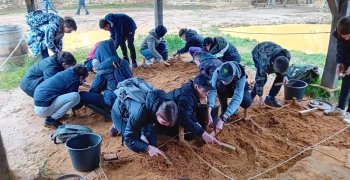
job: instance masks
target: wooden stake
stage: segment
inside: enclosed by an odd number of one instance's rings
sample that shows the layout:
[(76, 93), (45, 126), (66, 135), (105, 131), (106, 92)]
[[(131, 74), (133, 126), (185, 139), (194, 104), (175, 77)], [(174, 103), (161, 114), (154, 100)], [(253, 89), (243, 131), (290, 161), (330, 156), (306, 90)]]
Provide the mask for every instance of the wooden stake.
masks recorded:
[(179, 129), (179, 141), (182, 143), (186, 143), (184, 137), (184, 128), (180, 126)]

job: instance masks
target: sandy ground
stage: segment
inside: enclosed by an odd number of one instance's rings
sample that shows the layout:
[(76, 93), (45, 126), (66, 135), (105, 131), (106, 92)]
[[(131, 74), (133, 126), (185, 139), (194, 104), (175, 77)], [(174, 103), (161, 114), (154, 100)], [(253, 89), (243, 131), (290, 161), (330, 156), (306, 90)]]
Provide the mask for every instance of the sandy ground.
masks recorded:
[[(191, 148), (213, 166), (228, 176), (238, 179), (247, 179), (289, 158), (306, 147), (316, 143), (346, 126), (338, 119), (323, 116), (320, 112), (310, 114), (306, 116), (301, 116), (297, 113), (302, 108), (295, 106), (290, 106), (277, 111), (256, 116), (247, 121), (242, 121), (232, 125), (226, 125), (224, 131), (217, 136), (219, 140), (234, 145), (238, 150), (232, 154), (217, 147), (205, 144), (198, 140), (190, 142)], [(24, 94), (20, 88), (9, 91), (0, 91), (0, 130), (7, 153), (10, 167), (14, 179), (52, 179), (64, 174), (71, 173), (85, 175), (89, 174), (76, 172), (73, 168), (67, 151), (63, 145), (55, 145), (51, 142), (49, 137), (52, 131), (42, 126), (42, 119), (34, 115), (33, 108), (33, 100)], [(179, 178), (202, 179), (226, 179), (224, 177), (197, 158), (188, 147), (172, 141), (161, 148), (170, 158), (174, 165), (167, 165), (163, 159), (151, 158), (147, 155), (136, 155), (121, 145), (121, 138), (111, 138), (108, 132), (111, 122), (106, 122), (104, 118), (87, 109), (83, 109), (78, 112), (78, 116), (68, 118), (65, 123), (83, 124), (90, 127), (103, 137), (102, 152), (117, 152), (122, 162), (109, 164), (101, 163), (108, 179), (175, 179)], [(170, 31), (176, 32), (179, 27), (195, 27), (199, 29), (205, 29), (213, 25), (220, 26), (233, 26), (245, 24), (264, 24), (322, 22), (329, 17), (329, 13), (323, 13), (312, 7), (293, 7), (285, 9), (280, 8), (264, 9), (232, 9), (228, 8), (203, 10), (177, 10), (165, 11), (165, 20), (168, 24)], [(171, 63), (170, 67), (156, 65), (146, 69), (137, 68), (133, 70), (135, 75), (143, 77), (156, 87), (167, 91), (179, 86), (197, 73), (196, 66), (177, 61)], [(299, 171), (298, 169), (307, 168), (307, 163), (311, 162), (319, 164), (324, 162), (329, 165), (320, 166), (316, 171), (327, 172), (333, 164), (331, 160), (324, 158), (320, 160), (309, 160), (303, 157), (310, 157), (314, 152), (308, 151), (294, 160), (260, 177), (260, 178), (295, 179), (317, 179), (322, 175), (312, 176), (310, 171)], [(135, 9), (131, 10), (121, 9), (117, 11), (130, 14), (138, 24), (138, 32), (147, 32), (153, 25), (153, 11)], [(97, 22), (108, 10), (94, 10), (91, 15), (75, 17), (78, 22), (80, 31), (97, 30)], [(346, 151), (350, 148), (349, 129), (341, 134), (322, 145), (330, 146), (331, 151)], [(24, 24), (23, 14), (3, 16), (0, 24)], [(259, 108), (254, 105), (249, 111), (251, 116), (273, 110), (270, 108)], [(90, 174), (91, 179), (104, 179), (101, 167)], [(347, 174), (330, 174), (330, 178), (349, 178)], [(62, 15), (72, 15), (74, 11), (61, 11)], [(254, 72), (250, 70), (251, 78), (253, 77)], [(283, 98), (283, 93), (280, 93), (279, 98)], [(169, 139), (164, 137), (162, 143)], [(304, 163), (298, 163), (302, 158)], [(334, 172), (341, 168), (329, 171)], [(306, 106), (305, 101), (302, 106)]]

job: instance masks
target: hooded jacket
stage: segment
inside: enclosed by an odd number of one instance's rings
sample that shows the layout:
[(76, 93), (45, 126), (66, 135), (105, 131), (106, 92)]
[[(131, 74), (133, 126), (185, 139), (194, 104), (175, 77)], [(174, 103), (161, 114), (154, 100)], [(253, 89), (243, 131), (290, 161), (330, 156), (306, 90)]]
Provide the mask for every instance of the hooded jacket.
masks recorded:
[(215, 57), (223, 61), (224, 62), (230, 61), (234, 61), (238, 63), (240, 63), (241, 58), (235, 46), (234, 46), (224, 38), (222, 37), (214, 37), (213, 40), (211, 47), (211, 48), (209, 51), (209, 53), (213, 54)]
[(147, 49), (149, 49), (152, 55), (158, 59), (162, 59), (161, 53), (160, 55), (156, 50), (156, 48), (158, 45), (162, 40), (162, 38), (158, 37), (158, 36), (153, 28), (141, 43), (140, 47), (140, 51)]
[(60, 63), (59, 63), (56, 55), (45, 58), (44, 60), (37, 62), (33, 65), (29, 69), (21, 80), (20, 84), (20, 88), (27, 94), (32, 97), (34, 96), (34, 92), (36, 88), (40, 83), (59, 72), (64, 70), (64, 69)]
[[(167, 94), (162, 90), (155, 90), (147, 92), (146, 101), (147, 102), (143, 103), (130, 99), (129, 99), (124, 102), (128, 111), (129, 115), (124, 132), (122, 132), (123, 136), (124, 142), (128, 147), (128, 148), (137, 153), (142, 152), (147, 152), (148, 144), (140, 139), (141, 133), (141, 129), (148, 125), (152, 124), (157, 126), (159, 124), (156, 119), (156, 113), (161, 104), (165, 101), (169, 101), (170, 100)], [(119, 108), (115, 108), (113, 109), (119, 111)], [(142, 133), (148, 133), (147, 130)]]
[(255, 66), (257, 70), (256, 72), (256, 76), (255, 78), (257, 95), (262, 97), (263, 93), (263, 88), (267, 80), (267, 74), (275, 73), (272, 63), (276, 57), (280, 56), (284, 56), (290, 60), (291, 58), (290, 52), (279, 45), (275, 43), (267, 41), (268, 42), (263, 42), (258, 44), (252, 51), (252, 55)]
[(127, 36), (129, 33), (134, 32), (137, 28), (135, 21), (132, 18), (125, 14), (116, 14), (110, 13), (106, 15), (104, 19), (111, 23), (111, 28), (110, 33), (111, 33), (110, 37), (115, 41), (117, 47), (122, 43), (123, 37)]
[(185, 34), (186, 40), (185, 47), (184, 47), (181, 49), (177, 50), (177, 54), (182, 54), (188, 52), (189, 48), (192, 47), (202, 47), (203, 45), (203, 37), (196, 32), (195, 30), (189, 29), (188, 30)]
[(195, 116), (195, 112), (196, 108), (200, 102), (200, 100), (198, 96), (194, 87), (193, 81), (190, 80), (188, 83), (184, 84), (179, 88), (173, 90), (169, 92), (168, 93), (173, 101), (178, 105), (178, 117), (179, 125), (183, 126), (184, 127), (186, 132), (190, 132), (197, 136), (201, 136), (204, 132), (204, 130), (200, 125), (197, 120)]

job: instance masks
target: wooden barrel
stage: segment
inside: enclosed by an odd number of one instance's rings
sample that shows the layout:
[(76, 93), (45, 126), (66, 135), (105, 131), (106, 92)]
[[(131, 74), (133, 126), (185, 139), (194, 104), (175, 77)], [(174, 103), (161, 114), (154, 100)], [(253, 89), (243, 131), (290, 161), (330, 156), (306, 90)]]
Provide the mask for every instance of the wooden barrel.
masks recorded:
[(24, 36), (22, 39), (23, 33), (23, 29), (21, 26), (15, 25), (7, 25), (3, 26), (0, 26), (0, 66), (5, 61), (14, 50), (19, 43), (20, 43), (19, 47), (16, 49), (12, 56), (6, 63), (6, 68), (10, 65), (19, 65), (23, 64), (26, 56), (27, 56), (28, 52), (28, 47), (27, 45)]

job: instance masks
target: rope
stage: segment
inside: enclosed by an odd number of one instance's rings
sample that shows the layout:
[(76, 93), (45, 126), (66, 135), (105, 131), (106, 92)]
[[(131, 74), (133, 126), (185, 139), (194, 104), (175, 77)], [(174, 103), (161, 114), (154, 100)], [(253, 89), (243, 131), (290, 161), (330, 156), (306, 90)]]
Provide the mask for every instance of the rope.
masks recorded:
[(101, 163), (99, 166), (102, 171), (103, 174), (106, 180), (108, 180), (108, 179), (101, 165)]
[[(160, 148), (172, 141), (174, 139), (178, 137), (180, 133), (171, 138), (167, 141), (156, 148)], [(182, 134), (185, 135), (190, 133), (192, 132), (187, 132), (185, 133)]]
[(262, 175), (282, 165), (286, 163), (295, 158), (301, 154), (307, 151), (308, 150), (312, 149), (316, 146), (330, 139), (349, 128), (350, 126), (350, 125), (348, 125), (342, 129), (333, 135), (332, 135), (317, 143), (313, 145), (306, 148), (300, 152), (288, 159), (287, 160), (280, 163), (260, 173), (252, 177), (248, 178), (249, 179), (253, 179)]
[(227, 175), (215, 167), (213, 166), (205, 160), (199, 155), (186, 143), (184, 143), (195, 155), (207, 165), (211, 168), (215, 170), (215, 171), (229, 179), (234, 180), (234, 178)]
[(4, 66), (6, 62), (10, 59), (21, 43), (25, 35), (24, 32), (20, 40), (17, 45), (11, 53), (6, 59), (0, 66), (0, 69)]
[(302, 35), (306, 34), (304, 35), (311, 34), (328, 34), (331, 32), (318, 32), (302, 33), (263, 33), (247, 32), (238, 31), (230, 30), (223, 30), (223, 32), (230, 32), (242, 34), (253, 34), (268, 35)]

